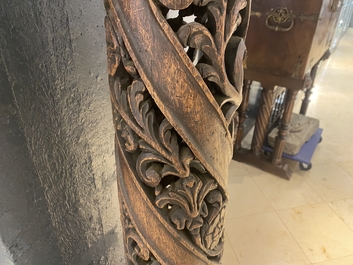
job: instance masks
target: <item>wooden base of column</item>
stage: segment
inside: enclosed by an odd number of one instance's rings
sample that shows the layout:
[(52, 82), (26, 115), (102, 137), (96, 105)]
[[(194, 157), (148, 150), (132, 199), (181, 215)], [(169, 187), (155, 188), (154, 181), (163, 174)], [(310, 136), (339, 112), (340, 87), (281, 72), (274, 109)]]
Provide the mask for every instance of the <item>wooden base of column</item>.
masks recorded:
[(240, 151), (234, 152), (233, 156), (233, 160), (253, 166), (262, 170), (268, 173), (278, 176), (287, 180), (291, 180), (290, 179), (293, 173), (293, 171), (290, 167), (288, 163), (288, 162), (283, 160), (280, 164), (277, 165), (271, 164), (270, 157), (263, 154), (262, 153), (259, 157), (250, 152), (251, 151), (243, 148)]

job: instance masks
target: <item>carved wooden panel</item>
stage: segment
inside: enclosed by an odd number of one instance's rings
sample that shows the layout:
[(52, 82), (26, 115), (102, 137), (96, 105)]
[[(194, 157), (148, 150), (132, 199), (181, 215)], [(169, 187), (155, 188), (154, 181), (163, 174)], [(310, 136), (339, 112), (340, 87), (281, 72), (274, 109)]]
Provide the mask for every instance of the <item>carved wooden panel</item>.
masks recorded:
[[(228, 196), (226, 189), (228, 165), (231, 160), (237, 120), (237, 111), (242, 99), (243, 60), (245, 51), (244, 38), (247, 28), (249, 7), (246, 0), (104, 0), (107, 16), (105, 22), (107, 39), (109, 82), (115, 122), (118, 181), (123, 224), (125, 229), (125, 245), (128, 264), (215, 264), (221, 259), (224, 242), (224, 221)], [(185, 17), (195, 16), (195, 21), (187, 23)], [(171, 10), (177, 13), (177, 17), (170, 17)]]

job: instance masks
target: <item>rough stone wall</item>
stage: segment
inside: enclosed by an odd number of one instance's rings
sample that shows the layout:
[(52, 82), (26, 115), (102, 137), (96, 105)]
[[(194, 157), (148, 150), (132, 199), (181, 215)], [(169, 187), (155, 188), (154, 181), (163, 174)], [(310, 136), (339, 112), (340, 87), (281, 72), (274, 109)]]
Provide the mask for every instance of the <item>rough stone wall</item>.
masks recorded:
[(78, 0), (0, 0), (0, 181), (0, 236), (11, 254), (15, 264), (74, 264), (94, 265), (113, 264), (124, 264), (115, 171), (114, 140), (111, 109), (107, 82), (105, 38), (103, 23), (104, 15), (104, 7), (102, 1)]

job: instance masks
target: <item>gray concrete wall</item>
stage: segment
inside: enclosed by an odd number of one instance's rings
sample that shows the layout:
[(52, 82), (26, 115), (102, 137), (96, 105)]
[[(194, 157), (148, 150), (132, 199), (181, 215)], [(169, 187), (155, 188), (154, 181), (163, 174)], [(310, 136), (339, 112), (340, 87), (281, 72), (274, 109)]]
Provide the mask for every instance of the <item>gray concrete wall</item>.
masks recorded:
[(5, 265), (14, 265), (14, 264), (11, 257), (9, 252), (8, 252), (7, 248), (3, 243), (1, 237), (0, 238), (0, 264)]
[(103, 25), (104, 10), (102, 1), (78, 0), (0, 0), (0, 223), (0, 236), (7, 251), (16, 265), (28, 264), (33, 265), (65, 264), (82, 265), (124, 264), (115, 171), (114, 140), (111, 109), (107, 83), (105, 37)]

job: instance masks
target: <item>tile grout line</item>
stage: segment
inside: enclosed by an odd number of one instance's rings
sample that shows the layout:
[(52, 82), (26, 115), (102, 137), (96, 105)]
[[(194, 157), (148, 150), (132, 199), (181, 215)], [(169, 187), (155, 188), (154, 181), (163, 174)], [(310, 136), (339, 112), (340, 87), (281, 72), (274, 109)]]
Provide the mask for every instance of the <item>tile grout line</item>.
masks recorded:
[[(353, 198), (353, 194), (352, 193), (352, 197), (348, 197), (334, 200), (328, 200), (323, 197), (320, 193), (316, 190), (314, 185), (311, 185), (309, 181), (303, 177), (305, 181), (316, 193), (324, 202), (328, 203), (330, 202), (342, 200), (349, 199)], [(340, 168), (348, 175), (353, 178), (350, 174), (346, 172), (343, 168), (339, 166), (338, 162), (332, 161), (332, 162), (325, 164), (324, 164), (320, 166), (326, 165), (326, 166), (330, 165), (334, 165)]]
[(302, 251), (303, 253), (307, 258), (312, 265), (313, 263), (306, 253), (302, 247), (299, 243), (298, 241), (292, 233), (291, 231), (285, 223), (279, 214), (277, 210), (276, 213), (279, 218), (283, 224), (294, 240)]
[[(277, 211), (276, 210), (272, 204), (269, 200), (265, 193), (264, 192), (255, 180), (254, 177), (251, 177), (255, 184), (259, 189), (263, 195), (266, 199), (267, 201), (271, 206), (273, 210), (273, 211)], [(275, 175), (274, 177), (276, 177)]]
[[(353, 257), (353, 255), (349, 255), (345, 256), (342, 257), (336, 258), (329, 260), (330, 261), (337, 261), (341, 259), (343, 259), (349, 257)], [(319, 264), (327, 261), (319, 261), (321, 262), (313, 263), (311, 264), (313, 265), (321, 265)]]
[[(276, 209), (269, 200), (268, 198), (256, 181), (254, 178), (254, 181), (255, 183), (262, 192), (263, 194), (274, 210), (275, 212), (289, 209), (300, 208), (298, 207), (312, 206), (320, 204), (326, 203), (326, 202), (316, 190), (304, 179), (304, 180), (315, 193), (315, 194), (319, 196), (320, 199), (322, 199), (322, 202), (320, 203), (309, 203), (305, 205), (299, 206), (290, 207), (281, 209)], [(272, 175), (274, 176), (272, 177), (278, 177), (276, 176)], [(300, 177), (302, 177), (301, 175)]]
[[(269, 200), (268, 198), (256, 181), (251, 177), (255, 183), (255, 185), (259, 188), (261, 192), (273, 209), (275, 211), (269, 212), (266, 213), (271, 213), (275, 212), (277, 216), (287, 230), (298, 246), (302, 251), (303, 253), (310, 263), (308, 264), (312, 264), (311, 260), (309, 258), (294, 236), (290, 230), (279, 215), (277, 211)], [(259, 213), (257, 214), (249, 215), (247, 216), (251, 216), (263, 214), (265, 213)], [(272, 176), (275, 177), (277, 176)], [(321, 199), (321, 196), (320, 197)]]
[[(351, 174), (349, 173), (351, 172), (349, 172), (337, 162), (337, 165), (345, 172), (351, 177), (353, 178), (353, 175)], [(352, 197), (353, 199), (353, 194)], [(344, 163), (346, 163), (345, 161)]]
[(328, 205), (334, 212), (338, 217), (338, 218), (344, 222), (353, 233), (353, 225), (352, 227), (340, 216), (330, 204), (331, 203), (340, 201), (344, 201), (347, 199), (342, 199), (344, 200), (336, 200), (326, 204), (328, 204)]
[(307, 182), (307, 178), (303, 177), (304, 180), (315, 192), (325, 203), (326, 201), (320, 193), (316, 191), (316, 190), (313, 185), (312, 186), (308, 180)]
[[(232, 250), (234, 255), (235, 255), (237, 262), (238, 260), (239, 265), (243, 265), (240, 261), (237, 255), (231, 242), (227, 233), (224, 235), (226, 236), (229, 243), (231, 247), (231, 251)], [(225, 263), (224, 265), (226, 265)]]

